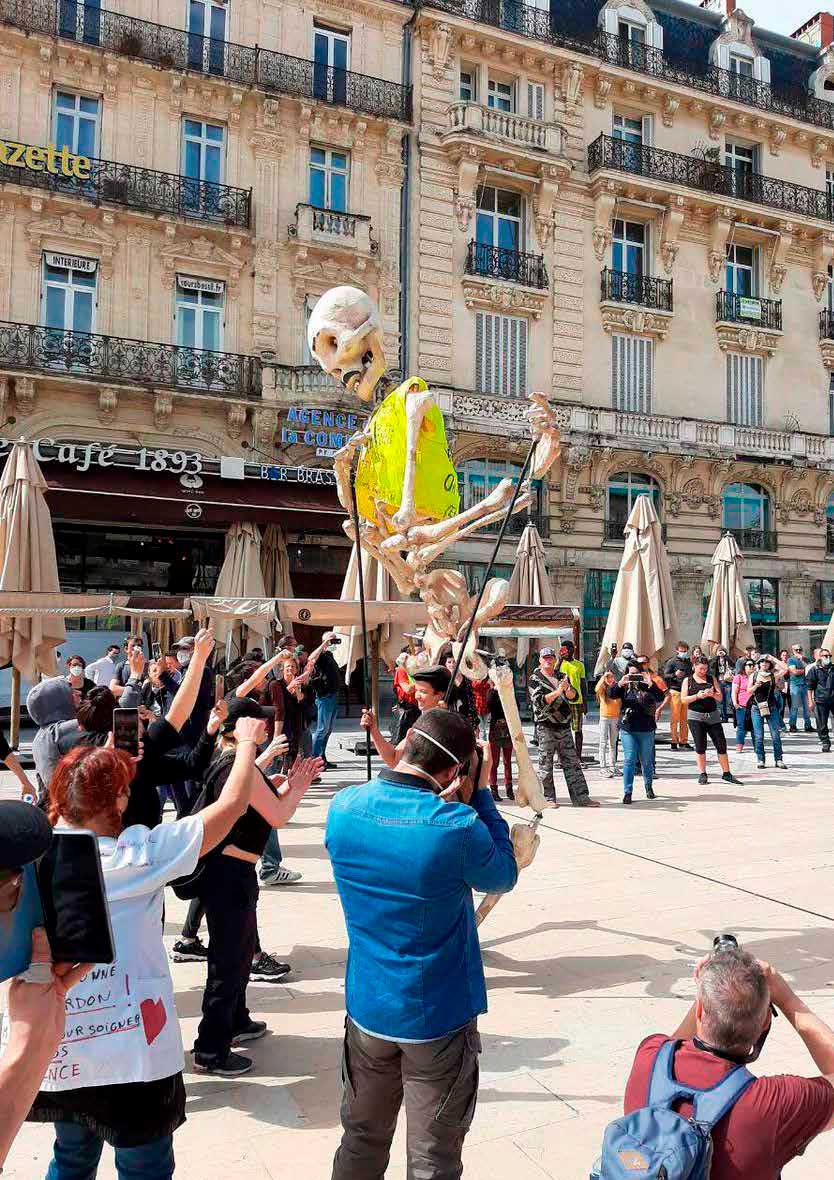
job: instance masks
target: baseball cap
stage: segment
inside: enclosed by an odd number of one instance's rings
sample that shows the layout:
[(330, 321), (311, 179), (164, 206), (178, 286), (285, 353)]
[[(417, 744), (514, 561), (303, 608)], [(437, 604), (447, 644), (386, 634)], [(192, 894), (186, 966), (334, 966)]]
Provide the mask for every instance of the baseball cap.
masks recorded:
[(555, 656), (557, 651), (552, 647), (545, 647), (541, 649), (539, 653), (541, 657), (551, 656)]
[(0, 870), (21, 867), (37, 859), (46, 852), (52, 841), (52, 828), (44, 813), (38, 808), (28, 803), (12, 800), (0, 801)]
[(195, 641), (194, 636), (186, 636), (174, 642), (173, 648), (178, 649), (193, 650)]
[(238, 719), (245, 717), (251, 717), (266, 721), (273, 720), (276, 711), (273, 707), (261, 705), (250, 697), (239, 698), (233, 697), (228, 703), (229, 712), (227, 718), (221, 726), (221, 732), (225, 734), (231, 733), (234, 729)]

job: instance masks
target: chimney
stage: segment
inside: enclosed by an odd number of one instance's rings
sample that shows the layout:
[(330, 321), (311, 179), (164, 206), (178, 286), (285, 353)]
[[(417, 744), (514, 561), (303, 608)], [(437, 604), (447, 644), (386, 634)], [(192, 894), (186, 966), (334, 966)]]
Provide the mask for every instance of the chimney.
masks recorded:
[(737, 8), (737, 0), (700, 0), (700, 7), (706, 10), (718, 13), (725, 17), (731, 17)]
[(820, 12), (810, 18), (798, 29), (792, 34), (793, 38), (813, 46), (819, 49), (825, 49), (834, 42), (834, 15), (827, 12)]

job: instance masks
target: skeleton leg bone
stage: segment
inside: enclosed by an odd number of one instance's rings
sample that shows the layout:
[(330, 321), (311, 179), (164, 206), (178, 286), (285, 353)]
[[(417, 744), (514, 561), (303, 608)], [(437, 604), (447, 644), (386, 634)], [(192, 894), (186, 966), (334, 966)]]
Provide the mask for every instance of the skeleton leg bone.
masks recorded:
[[(538, 816), (531, 824), (514, 824), (511, 830), (511, 838), (519, 872), (532, 862), (538, 850), (540, 838), (536, 830), (539, 822)], [(478, 927), (495, 906), (503, 895), (492, 893), (484, 896), (476, 912), (476, 923)]]
[[(502, 520), (506, 513), (506, 504), (503, 508), (490, 512), (476, 520), (445, 535), (442, 539), (434, 543), (421, 546), (409, 553), (408, 562), (414, 569), (424, 569), (455, 542), (496, 521)], [(533, 491), (520, 493), (514, 509), (514, 513), (527, 509), (534, 501)], [(446, 525), (452, 525), (459, 521), (466, 513), (442, 523)], [(426, 526), (420, 533), (426, 533), (437, 526)], [(409, 531), (408, 540), (412, 542), (412, 531)]]
[(545, 808), (551, 808), (555, 805), (545, 798), (539, 779), (533, 767), (522, 728), (514, 691), (512, 670), (506, 665), (500, 665), (493, 663), (490, 667), (489, 676), (498, 693), (508, 726), (518, 766), (518, 780), (515, 789), (516, 801), (522, 806), (529, 806), (539, 815)]
[[(384, 550), (382, 543), (383, 538), (378, 529), (367, 521), (360, 521), (361, 544), (380, 564), (393, 579), (399, 592), (407, 599), (413, 594), (415, 587), (413, 572), (397, 551)], [(343, 529), (350, 541), (355, 541), (355, 532), (352, 520), (348, 520), (343, 523)]]

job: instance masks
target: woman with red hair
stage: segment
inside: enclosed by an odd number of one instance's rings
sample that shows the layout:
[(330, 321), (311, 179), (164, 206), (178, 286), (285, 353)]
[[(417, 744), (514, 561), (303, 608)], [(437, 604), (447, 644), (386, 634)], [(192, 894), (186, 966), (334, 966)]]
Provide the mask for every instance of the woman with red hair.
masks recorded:
[[(217, 847), (248, 809), (258, 744), (266, 738), (264, 721), (245, 716), (236, 722), (234, 764), (217, 800), (194, 815), (150, 829), (140, 824), (122, 828), (136, 766), (126, 754), (111, 748), (84, 747), (73, 750), (59, 763), (49, 788), (49, 817), (54, 826), (90, 830), (97, 836), (114, 937), (115, 962), (95, 968), (67, 995), (65, 1034), (28, 1118), (55, 1124), (54, 1154), (46, 1180), (93, 1180), (105, 1141), (114, 1146), (117, 1175), (123, 1180), (170, 1180), (174, 1170), (173, 1133), (184, 1121), (183, 1050), (169, 969), (163, 941), (163, 894), (166, 883), (194, 872), (200, 859)], [(209, 727), (219, 728), (220, 717), (213, 715)]]

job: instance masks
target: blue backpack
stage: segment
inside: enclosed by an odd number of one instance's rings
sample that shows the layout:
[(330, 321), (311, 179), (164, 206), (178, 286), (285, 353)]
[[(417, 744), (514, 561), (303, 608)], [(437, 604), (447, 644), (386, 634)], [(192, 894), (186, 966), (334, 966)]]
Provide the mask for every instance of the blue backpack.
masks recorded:
[[(602, 1180), (709, 1180), (713, 1148), (711, 1132), (755, 1080), (745, 1067), (739, 1065), (714, 1087), (704, 1090), (685, 1085), (674, 1078), (674, 1056), (681, 1042), (668, 1041), (658, 1051), (651, 1078), (648, 1105), (610, 1123), (605, 1132), (602, 1157), (592, 1178)], [(671, 1108), (679, 1101), (691, 1102), (694, 1108), (691, 1118), (687, 1120)]]

